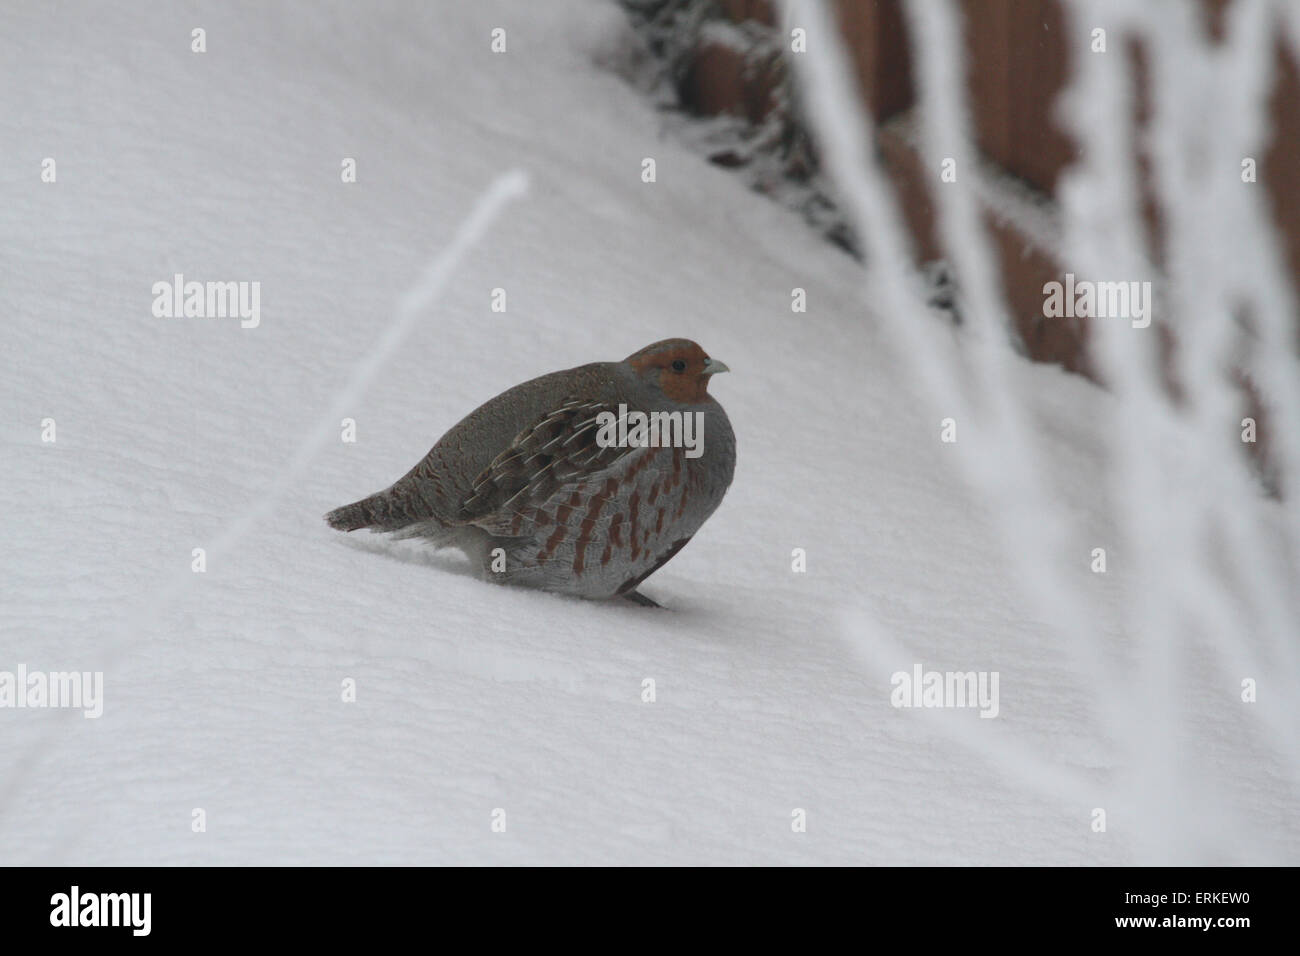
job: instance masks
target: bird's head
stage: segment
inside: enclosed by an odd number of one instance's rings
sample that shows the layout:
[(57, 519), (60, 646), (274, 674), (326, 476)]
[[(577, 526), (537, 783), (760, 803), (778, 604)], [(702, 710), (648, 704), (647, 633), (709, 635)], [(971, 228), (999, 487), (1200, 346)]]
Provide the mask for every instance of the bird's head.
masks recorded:
[(666, 397), (679, 404), (695, 404), (703, 402), (707, 397), (707, 387), (712, 375), (730, 370), (725, 364), (708, 356), (699, 345), (690, 340), (677, 338), (663, 340), (646, 347), (628, 357), (625, 361), (638, 377), (662, 391)]

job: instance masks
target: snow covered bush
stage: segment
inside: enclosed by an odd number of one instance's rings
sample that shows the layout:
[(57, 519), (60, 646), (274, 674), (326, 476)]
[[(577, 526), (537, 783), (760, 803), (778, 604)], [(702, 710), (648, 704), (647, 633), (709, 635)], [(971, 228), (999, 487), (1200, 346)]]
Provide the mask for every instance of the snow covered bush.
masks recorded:
[[(1008, 371), (1007, 316), (976, 194), (955, 184), (936, 189), (943, 241), (965, 299), (959, 347), (945, 348), (944, 332), (925, 318), (896, 201), (871, 148), (871, 126), (849, 83), (846, 58), (824, 3), (789, 0), (785, 28), (806, 30), (817, 49), (791, 57), (807, 91), (815, 136), (866, 249), (868, 297), (934, 410), (966, 429), (952, 451), (971, 486), (997, 517), (1008, 582), (1044, 623), (1045, 635), (1068, 650), (1089, 691), (1089, 709), (1117, 769), (1102, 789), (1060, 769), (1052, 755), (991, 733), (964, 739), (1023, 782), (1069, 802), (1090, 799), (1127, 825), (1147, 863), (1293, 859), (1257, 823), (1258, 800), (1294, 807), (1300, 786), (1300, 425), (1297, 305), (1267, 206), (1241, 169), (1267, 145), (1273, 38), (1281, 34), (1300, 52), (1300, 11), (1261, 4), (1230, 4), (1222, 46), (1205, 37), (1196, 4), (1076, 0), (1066, 5), (1074, 71), (1059, 117), (1083, 148), (1060, 187), (1060, 257), (1076, 274), (1099, 280), (1142, 281), (1156, 290), (1156, 314), (1172, 333), (1171, 359), (1151, 327), (1119, 316), (1094, 320), (1092, 346), (1109, 396), (1100, 454), (1117, 520), (1110, 529), (1079, 523), (1072, 486), (1050, 467), (1063, 423), (1044, 422)], [(937, 175), (944, 158), (973, 159), (958, 10), (949, 3), (906, 4), (918, 67), (923, 149)], [(1150, 63), (1151, 117), (1144, 134), (1167, 227), (1164, 260), (1157, 263), (1142, 224), (1133, 115), (1136, 83), (1132, 61), (1119, 51), (1139, 43)], [(1245, 415), (1239, 376), (1254, 384), (1266, 405), (1274, 496), (1261, 480), (1248, 453), (1261, 425)], [(1099, 631), (1094, 605), (1097, 572), (1121, 577), (1123, 615), (1116, 634)], [(876, 661), (890, 641), (866, 614), (849, 622), (850, 635)], [(1216, 754), (1226, 748), (1249, 754), (1258, 777), (1235, 780)], [(1096, 48), (1102, 23), (1112, 52)]]

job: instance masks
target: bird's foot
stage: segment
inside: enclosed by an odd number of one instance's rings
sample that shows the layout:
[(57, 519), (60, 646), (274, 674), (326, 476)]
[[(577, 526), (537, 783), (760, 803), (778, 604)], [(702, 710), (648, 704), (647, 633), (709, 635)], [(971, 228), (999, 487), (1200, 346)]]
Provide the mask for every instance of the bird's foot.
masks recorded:
[(635, 604), (645, 607), (662, 608), (657, 602), (635, 590), (623, 594), (622, 597)]

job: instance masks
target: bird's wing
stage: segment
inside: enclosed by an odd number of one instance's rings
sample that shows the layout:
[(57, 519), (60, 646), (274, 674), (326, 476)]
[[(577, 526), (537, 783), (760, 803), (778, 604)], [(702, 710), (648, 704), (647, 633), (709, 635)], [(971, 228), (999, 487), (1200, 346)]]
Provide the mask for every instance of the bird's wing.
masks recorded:
[(461, 505), (458, 517), (462, 523), (478, 525), (499, 533), (500, 519), (516, 515), (523, 509), (542, 505), (564, 486), (586, 481), (607, 471), (626, 456), (645, 450), (611, 443), (602, 444), (597, 441), (602, 413), (609, 413), (617, 420), (620, 409), (611, 403), (570, 398), (516, 435), (509, 447), (498, 455), (474, 480), (471, 492)]

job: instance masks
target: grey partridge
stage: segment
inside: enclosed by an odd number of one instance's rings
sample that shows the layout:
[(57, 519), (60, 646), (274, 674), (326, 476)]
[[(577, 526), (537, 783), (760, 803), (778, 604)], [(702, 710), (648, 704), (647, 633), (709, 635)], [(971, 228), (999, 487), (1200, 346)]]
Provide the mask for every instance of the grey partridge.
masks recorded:
[(680, 551), (718, 506), (734, 476), (735, 437), (725, 411), (706, 391), (712, 375), (729, 370), (689, 339), (668, 339), (648, 346), (620, 362), (594, 363), (544, 375), (511, 388), (477, 408), (446, 433), (419, 463), (390, 488), (326, 514), (329, 525), (344, 532), (365, 528), (404, 537), (424, 536), (438, 546), (460, 547), (488, 580), (596, 599), (623, 597), (640, 604), (655, 604), (636, 590), (640, 583)]

